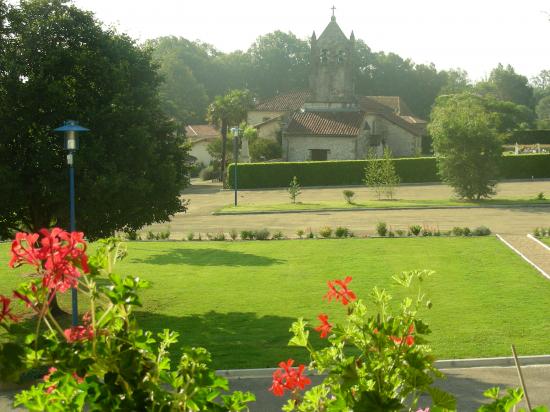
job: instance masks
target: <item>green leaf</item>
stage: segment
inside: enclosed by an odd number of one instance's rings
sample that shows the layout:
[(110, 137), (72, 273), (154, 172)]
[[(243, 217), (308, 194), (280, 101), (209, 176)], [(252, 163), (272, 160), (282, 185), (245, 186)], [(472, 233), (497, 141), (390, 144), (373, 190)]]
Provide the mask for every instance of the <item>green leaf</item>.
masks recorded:
[(305, 329), (308, 323), (304, 321), (303, 318), (299, 318), (296, 322), (293, 323), (289, 331), (293, 333), (294, 335), (290, 340), (288, 344), (290, 346), (307, 347), (309, 335), (309, 331)]
[(456, 410), (457, 406), (456, 405), (456, 400), (454, 396), (446, 392), (435, 387), (428, 387), (428, 391), (430, 395), (435, 406), (436, 406), (450, 410)]

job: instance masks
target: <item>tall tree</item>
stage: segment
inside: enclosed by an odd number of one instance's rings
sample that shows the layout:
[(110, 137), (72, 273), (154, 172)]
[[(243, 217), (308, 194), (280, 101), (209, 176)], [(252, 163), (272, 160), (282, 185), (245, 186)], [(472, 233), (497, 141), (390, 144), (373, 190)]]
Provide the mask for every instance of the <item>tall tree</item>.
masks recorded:
[(539, 128), (544, 129), (550, 129), (550, 95), (549, 95), (542, 98), (539, 102), (536, 108), (536, 111), (538, 119), (537, 123)]
[(437, 100), (431, 115), (431, 120), (428, 126), (432, 139), (440, 176), (453, 187), (459, 197), (471, 199), (480, 199), (494, 194), (499, 171), (499, 162), (502, 154), (501, 141), (498, 136), (497, 127), (499, 120), (498, 114), (489, 111), (483, 98), (473, 94), (466, 93), (462, 94), (440, 96)]
[(0, 40), (0, 170), (3, 194), (0, 198), (0, 229), (19, 229), (22, 225), (32, 230), (53, 225), (68, 227), (68, 176), (62, 137), (51, 131), (67, 119), (75, 119), (92, 130), (80, 139), (80, 148), (75, 155), (76, 184), (77, 228), (91, 238), (110, 235), (117, 230), (138, 229), (147, 224), (166, 221), (172, 214), (186, 210), (178, 195), (188, 182), (183, 141), (173, 133), (174, 126), (161, 111), (158, 96), (160, 80), (149, 53), (141, 49), (129, 38), (106, 29), (92, 15), (63, 0), (21, 1), (19, 6), (10, 6)]
[(222, 138), (222, 148), (220, 170), (220, 180), (224, 182), (226, 164), (227, 144), (227, 136), (228, 128), (232, 125), (238, 125), (246, 119), (247, 112), (252, 106), (252, 99), (248, 90), (232, 90), (222, 96), (217, 96), (208, 108), (208, 118), (211, 123), (219, 126)]
[(509, 101), (532, 108), (534, 103), (533, 96), (533, 89), (529, 84), (527, 77), (516, 73), (513, 67), (509, 65), (505, 67), (500, 63), (491, 73), (487, 81), (479, 82), (476, 86), (476, 90), (484, 95), (491, 95), (501, 100)]
[(275, 32), (260, 36), (247, 52), (250, 56), (253, 73), (248, 86), (261, 97), (270, 97), (278, 93), (307, 87), (310, 47), (306, 41), (298, 39), (293, 33)]

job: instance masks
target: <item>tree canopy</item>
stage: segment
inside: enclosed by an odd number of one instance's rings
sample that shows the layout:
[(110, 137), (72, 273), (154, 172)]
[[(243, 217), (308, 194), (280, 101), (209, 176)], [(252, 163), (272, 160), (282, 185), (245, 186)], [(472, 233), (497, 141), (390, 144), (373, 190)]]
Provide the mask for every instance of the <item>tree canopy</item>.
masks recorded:
[(0, 68), (0, 174), (3, 185), (0, 200), (0, 229), (4, 232), (24, 226), (33, 230), (54, 225), (68, 227), (68, 174), (62, 136), (51, 131), (68, 119), (74, 119), (92, 130), (80, 138), (80, 148), (75, 154), (77, 228), (91, 237), (111, 235), (115, 230), (137, 229), (147, 224), (168, 220), (171, 215), (186, 209), (179, 197), (180, 190), (187, 184), (186, 149), (181, 138), (174, 133), (174, 124), (169, 121), (161, 109), (158, 92), (161, 81), (149, 52), (139, 47), (128, 37), (103, 28), (91, 13), (80, 10), (64, 0), (21, 1), (19, 6), (7, 6), (0, 1)]
[(453, 187), (458, 196), (470, 199), (478, 199), (493, 195), (499, 172), (499, 163), (502, 153), (502, 142), (497, 131), (501, 121), (499, 113), (490, 109), (491, 102), (478, 95), (467, 93), (441, 96), (437, 100), (431, 115), (431, 120), (428, 126), (432, 138), (440, 176)]

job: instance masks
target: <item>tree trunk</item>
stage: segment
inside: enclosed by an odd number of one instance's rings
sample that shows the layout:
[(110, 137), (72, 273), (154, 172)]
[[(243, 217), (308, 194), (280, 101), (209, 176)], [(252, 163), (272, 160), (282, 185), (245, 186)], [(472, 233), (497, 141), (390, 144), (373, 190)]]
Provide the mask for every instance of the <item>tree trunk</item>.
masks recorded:
[(222, 119), (221, 125), (222, 147), (221, 159), (220, 170), (220, 180), (223, 184), (225, 180), (224, 178), (225, 172), (226, 161), (227, 137), (227, 127), (228, 129), (227, 121), (226, 119)]

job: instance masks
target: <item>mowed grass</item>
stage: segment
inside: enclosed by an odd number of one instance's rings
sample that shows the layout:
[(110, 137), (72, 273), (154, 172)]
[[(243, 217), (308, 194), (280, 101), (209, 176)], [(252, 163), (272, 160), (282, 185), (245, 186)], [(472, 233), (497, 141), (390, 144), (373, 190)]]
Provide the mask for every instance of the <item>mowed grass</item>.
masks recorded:
[(486, 199), (477, 201), (473, 201), (446, 199), (420, 199), (370, 200), (352, 203), (323, 201), (318, 202), (304, 203), (299, 202), (295, 204), (289, 203), (274, 204), (260, 203), (242, 203), (238, 206), (230, 205), (225, 206), (216, 211), (216, 213), (238, 213), (261, 212), (284, 211), (310, 211), (333, 209), (369, 209), (416, 208), (457, 207), (479, 207), (504, 206), (515, 207), (539, 205), (550, 207), (550, 200), (526, 199), (522, 198), (512, 199)]
[[(422, 312), (434, 332), (429, 338), (437, 358), (454, 358), (500, 356), (510, 356), (510, 344), (514, 343), (521, 355), (550, 353), (550, 283), (494, 237), (479, 238), (424, 238), (261, 241), (243, 242), (129, 242), (129, 256), (118, 268), (120, 273), (138, 275), (150, 281), (152, 286), (142, 294), (143, 306), (138, 312), (142, 327), (158, 331), (167, 328), (180, 332), (180, 345), (206, 347), (212, 352), (216, 368), (242, 368), (275, 367), (278, 361), (291, 357), (303, 361), (307, 360), (305, 351), (287, 347), (290, 324), (301, 315), (317, 324), (316, 316), (323, 311), (333, 320), (344, 319), (345, 309), (341, 304), (323, 302), (327, 279), (353, 276), (351, 287), (362, 299), (367, 299), (372, 286), (387, 287), (394, 295), (401, 295), (400, 288), (393, 286), (391, 276), (404, 270), (425, 269), (435, 270), (436, 274), (425, 283), (425, 290), (433, 303), (433, 309)], [(3, 243), (0, 247), (0, 293), (9, 293), (19, 280), (18, 272), (7, 268), (9, 246)]]
[(550, 246), (550, 237), (546, 237), (541, 239), (543, 243), (548, 244), (546, 245)]

